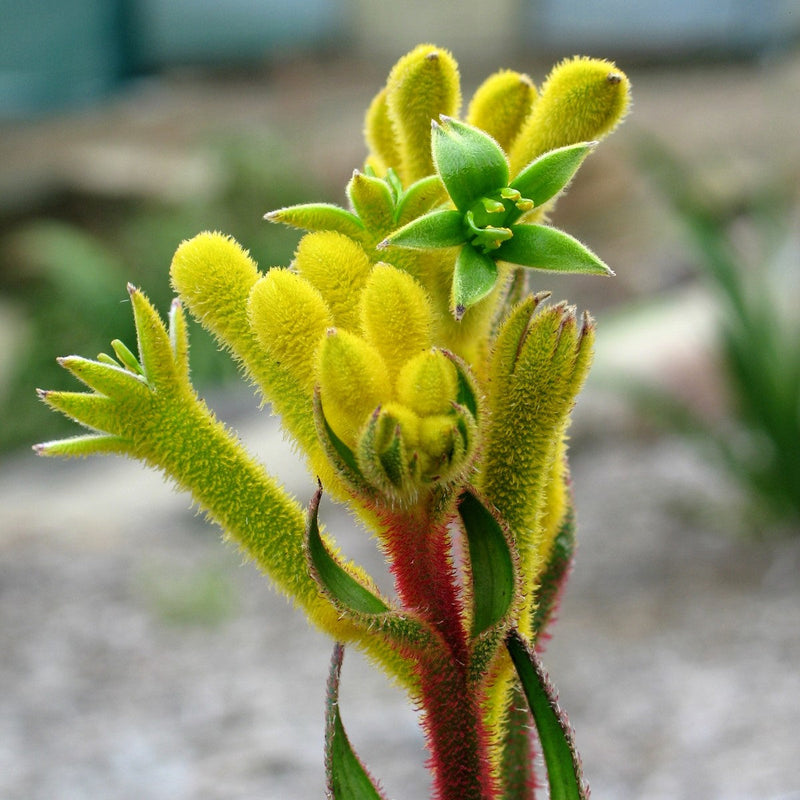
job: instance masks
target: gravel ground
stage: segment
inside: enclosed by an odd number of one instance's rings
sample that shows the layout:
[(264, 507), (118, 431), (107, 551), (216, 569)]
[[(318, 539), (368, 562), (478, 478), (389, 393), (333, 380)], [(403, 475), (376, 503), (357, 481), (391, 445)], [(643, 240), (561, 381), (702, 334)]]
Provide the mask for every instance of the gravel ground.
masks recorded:
[[(188, 497), (172, 492), (157, 475), (118, 458), (64, 465), (22, 454), (1, 465), (0, 483), (0, 797), (10, 800), (186, 799), (235, 800), (322, 797), (322, 701), (331, 645), (270, 589), (260, 575), (189, 510)], [(573, 466), (582, 537), (578, 563), (545, 659), (575, 729), (594, 797), (621, 800), (773, 800), (799, 797), (797, 723), (800, 712), (800, 585), (800, 537), (756, 544), (723, 532), (727, 520), (735, 520), (736, 498), (692, 453), (673, 440), (642, 436), (602, 423), (589, 392), (577, 422)], [(395, 800), (415, 800), (429, 795), (422, 743), (414, 714), (403, 697), (353, 651), (345, 660), (342, 711), (356, 746)], [(238, 418), (241, 434), (303, 500), (312, 488), (269, 418)], [(321, 511), (351, 556), (377, 570), (374, 547), (330, 504)]]

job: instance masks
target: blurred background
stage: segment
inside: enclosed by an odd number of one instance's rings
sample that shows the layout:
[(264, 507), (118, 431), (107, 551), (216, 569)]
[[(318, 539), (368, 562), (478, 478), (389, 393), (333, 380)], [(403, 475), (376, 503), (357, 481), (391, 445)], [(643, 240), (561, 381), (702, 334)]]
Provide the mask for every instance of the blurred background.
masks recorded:
[[(631, 118), (586, 163), (552, 219), (594, 249), (617, 273), (613, 280), (534, 275), (532, 285), (591, 310), (600, 324), (595, 368), (576, 410), (571, 447), (582, 547), (546, 661), (573, 722), (595, 797), (627, 798), (800, 798), (796, 764), (800, 645), (800, 219), (800, 4), (795, 0), (492, 1), (366, 0), (0, 0), (0, 797), (15, 800), (112, 798), (298, 798), (323, 796), (322, 709), (329, 643), (310, 629), (157, 475), (112, 457), (67, 465), (33, 458), (28, 446), (75, 430), (37, 402), (34, 387), (74, 388), (54, 359), (69, 352), (93, 357), (115, 338), (135, 344), (125, 284), (131, 280), (167, 311), (169, 259), (181, 240), (209, 227), (233, 234), (264, 267), (289, 263), (299, 235), (263, 221), (265, 211), (311, 199), (344, 203), (344, 183), (364, 159), (363, 112), (397, 58), (423, 40), (450, 48), (461, 65), (465, 102), (486, 74), (504, 66), (527, 72), (540, 85), (556, 60), (578, 53), (613, 59), (633, 81)], [(341, 707), (356, 746), (396, 800), (429, 795), (414, 711), (357, 656), (348, 654)], [(294, 453), (211, 340), (196, 325), (192, 330), (192, 373), (204, 396), (304, 503), (313, 489)], [(330, 505), (321, 512), (350, 555), (378, 572), (375, 547), (340, 510)]]

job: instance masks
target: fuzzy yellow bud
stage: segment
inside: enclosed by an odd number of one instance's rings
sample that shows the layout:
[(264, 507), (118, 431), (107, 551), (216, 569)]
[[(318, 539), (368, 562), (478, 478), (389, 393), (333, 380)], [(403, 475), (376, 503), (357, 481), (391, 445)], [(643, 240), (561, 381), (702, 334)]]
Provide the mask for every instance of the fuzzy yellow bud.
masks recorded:
[(454, 363), (440, 351), (428, 351), (419, 354), (407, 362), (402, 369), (397, 379), (397, 394), (400, 401), (421, 416), (446, 414), (452, 410), (452, 402), (457, 398), (458, 378)]
[(390, 73), (387, 83), (387, 107), (397, 141), (401, 160), (398, 173), (403, 183), (407, 185), (434, 172), (431, 150), (431, 120), (438, 119), (440, 115), (457, 116), (461, 102), (459, 73), (456, 61), (448, 51), (426, 43), (417, 47), (399, 60)]
[(361, 246), (345, 235), (330, 230), (308, 234), (301, 239), (296, 252), (294, 265), (300, 274), (319, 290), (332, 315), (333, 323), (337, 328), (357, 332), (360, 320), (358, 299), (360, 291), (367, 281), (371, 268), (369, 258)]
[(536, 157), (552, 149), (581, 142), (598, 140), (610, 133), (623, 118), (628, 108), (630, 88), (628, 78), (610, 61), (581, 57), (564, 60), (556, 65), (545, 82), (529, 116), (510, 153), (510, 165), (513, 176)]
[(399, 166), (400, 160), (397, 141), (389, 113), (387, 101), (387, 89), (383, 88), (375, 97), (371, 103), (366, 114), (364, 135), (370, 151), (370, 164), (378, 173), (383, 174), (390, 167), (396, 170)]
[(339, 438), (354, 450), (359, 432), (377, 407), (390, 398), (391, 384), (385, 364), (376, 349), (359, 337), (346, 331), (332, 330), (325, 338), (320, 349), (318, 377), (323, 410), (328, 423)]
[(537, 95), (536, 87), (527, 75), (511, 70), (502, 70), (488, 77), (476, 91), (470, 103), (466, 121), (470, 124), (483, 130), (495, 139), (504, 151), (508, 152), (530, 112)]
[(380, 263), (375, 266), (363, 291), (361, 313), (362, 328), (365, 338), (381, 355), (391, 374), (396, 375), (408, 359), (431, 347), (431, 321), (432, 313), (427, 293), (410, 274), (387, 264)]
[(252, 327), (265, 351), (305, 389), (311, 393), (316, 379), (316, 351), (333, 321), (320, 292), (302, 277), (286, 269), (274, 268), (253, 286), (248, 305), (248, 311)]
[(195, 316), (236, 352), (242, 351), (251, 335), (250, 327), (245, 309), (247, 298), (253, 285), (260, 276), (257, 266), (246, 251), (231, 237), (218, 233), (204, 232), (181, 244), (174, 255), (171, 267), (171, 278), (175, 289)]

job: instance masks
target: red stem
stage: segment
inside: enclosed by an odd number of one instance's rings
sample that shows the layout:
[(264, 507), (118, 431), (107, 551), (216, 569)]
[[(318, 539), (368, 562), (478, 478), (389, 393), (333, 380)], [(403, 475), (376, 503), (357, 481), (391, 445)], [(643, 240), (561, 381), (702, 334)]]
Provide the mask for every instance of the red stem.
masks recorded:
[(426, 510), (415, 509), (399, 512), (393, 509), (386, 520), (388, 550), (399, 596), (404, 606), (420, 614), (440, 636), (440, 646), (432, 648), (418, 659), (422, 704), (425, 714), (424, 724), (430, 756), (429, 765), (434, 775), (435, 796), (440, 800), (491, 800), (497, 796), (490, 767), (487, 731), (482, 716), (479, 692), (468, 674), (470, 641), (464, 617), (462, 598), (452, 558), (450, 536), (445, 519), (432, 517)]

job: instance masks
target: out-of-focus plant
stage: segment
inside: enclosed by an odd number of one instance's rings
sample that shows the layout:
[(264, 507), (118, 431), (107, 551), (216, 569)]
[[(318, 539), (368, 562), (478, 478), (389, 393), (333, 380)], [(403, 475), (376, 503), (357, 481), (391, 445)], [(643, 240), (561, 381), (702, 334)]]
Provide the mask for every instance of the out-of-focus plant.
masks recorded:
[[(262, 204), (296, 201), (322, 190), (318, 182), (299, 168), (299, 154), (277, 136), (229, 135), (200, 144), (205, 160), (214, 166), (215, 179), (192, 200), (105, 198), (74, 194), (56, 200), (39, 216), (5, 221), (0, 236), (0, 292), (21, 319), (22, 331), (15, 331), (16, 346), (9, 349), (11, 362), (0, 388), (0, 415), (15, 422), (0, 426), (0, 452), (38, 437), (66, 434), (70, 426), (63, 418), (50, 414), (29, 397), (31, 382), (58, 380), (63, 374), (51, 355), (58, 342), (67, 341), (79, 351), (99, 351), (114, 336), (129, 340), (136, 335), (124, 288), (126, 279), (146, 288), (154, 304), (168, 304), (172, 294), (163, 279), (163, 264), (169, 261), (177, 242), (208, 226), (220, 226), (250, 244), (252, 255), (267, 264), (290, 259), (297, 236), (277, 226), (266, 226), (257, 210)], [(217, 355), (217, 344), (201, 327), (193, 324), (193, 379), (203, 387), (235, 378), (235, 367)], [(120, 303), (108, 302), (117, 293)]]
[[(573, 238), (547, 225), (547, 212), (598, 140), (613, 129), (628, 109), (627, 78), (611, 62), (575, 57), (556, 66), (540, 91), (522, 74), (505, 70), (488, 78), (473, 97), (463, 121), (458, 118), (461, 100), (458, 67), (448, 51), (423, 44), (399, 60), (366, 114), (369, 156), (347, 185), (348, 208), (322, 203), (285, 206), (267, 217), (305, 231), (290, 267), (260, 272), (252, 258), (230, 236), (205, 232), (179, 245), (170, 272), (176, 293), (166, 326), (141, 290), (129, 287), (138, 340), (138, 357), (120, 339), (112, 342), (114, 355), (61, 358), (60, 363), (89, 388), (89, 392), (39, 391), (43, 401), (90, 429), (85, 435), (37, 445), (38, 453), (56, 457), (121, 452), (159, 469), (181, 486), (316, 624), (336, 640), (328, 690), (326, 757), (329, 796), (338, 800), (372, 800), (383, 796), (350, 747), (339, 710), (338, 694), (344, 642), (359, 648), (405, 689), (421, 713), (438, 800), (490, 800), (534, 797), (535, 746), (544, 756), (550, 798), (587, 797), (571, 733), (536, 653), (570, 569), (575, 533), (566, 455), (566, 431), (573, 404), (590, 366), (594, 322), (565, 303), (548, 304), (546, 291), (525, 297), (523, 269), (609, 274), (607, 266)], [(191, 385), (185, 307), (216, 336), (269, 403), (304, 456), (319, 486), (305, 511), (214, 417)], [(367, 572), (343, 558), (318, 519), (323, 490), (358, 515), (378, 540), (395, 580), (396, 598), (383, 595)]]
[(776, 524), (800, 533), (800, 314), (800, 239), (797, 232), (797, 191), (776, 181), (745, 197), (721, 198), (700, 175), (655, 140), (642, 141), (640, 161), (646, 173), (651, 176), (685, 230), (692, 245), (701, 280), (711, 292), (718, 310), (718, 338), (721, 369), (732, 414), (726, 420), (710, 421), (676, 399), (661, 392), (645, 391), (640, 396), (659, 417), (703, 446), (756, 500), (757, 511), (752, 522), (760, 534)]

